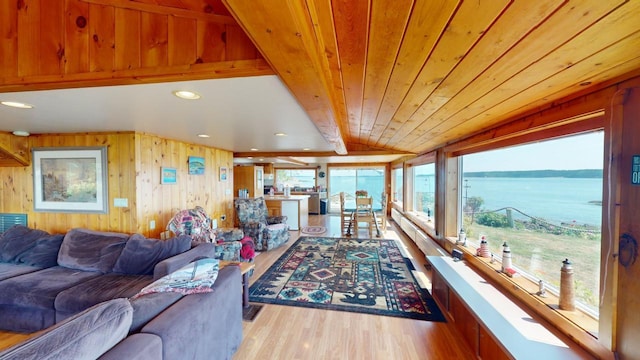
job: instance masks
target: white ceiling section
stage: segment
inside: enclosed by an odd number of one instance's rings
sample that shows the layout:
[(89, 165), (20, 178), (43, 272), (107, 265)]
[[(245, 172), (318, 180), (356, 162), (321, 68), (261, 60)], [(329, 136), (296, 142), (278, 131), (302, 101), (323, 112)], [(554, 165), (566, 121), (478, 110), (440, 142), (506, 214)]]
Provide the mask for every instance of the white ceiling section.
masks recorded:
[[(0, 105), (0, 131), (25, 130), (33, 134), (44, 133), (61, 133), (135, 131), (148, 133), (171, 139), (210, 146), (235, 152), (247, 152), (256, 147), (261, 152), (300, 152), (305, 148), (318, 152), (333, 150), (289, 91), (275, 75), (264, 76), (149, 84), (38, 91), (0, 93), (0, 101), (17, 101), (34, 105), (34, 109), (18, 109)], [(201, 94), (200, 100), (184, 100), (176, 97), (171, 93), (176, 90), (189, 90)], [(208, 134), (211, 138), (199, 138), (197, 134)], [(288, 136), (274, 136), (282, 131)]]

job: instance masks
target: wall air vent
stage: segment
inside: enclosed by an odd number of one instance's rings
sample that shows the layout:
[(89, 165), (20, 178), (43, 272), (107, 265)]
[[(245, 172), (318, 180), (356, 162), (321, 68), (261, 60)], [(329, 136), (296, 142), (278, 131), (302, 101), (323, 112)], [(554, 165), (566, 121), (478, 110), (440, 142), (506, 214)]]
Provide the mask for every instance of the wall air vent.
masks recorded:
[(27, 226), (27, 214), (16, 214), (0, 213), (0, 233), (2, 233), (14, 225), (22, 225)]

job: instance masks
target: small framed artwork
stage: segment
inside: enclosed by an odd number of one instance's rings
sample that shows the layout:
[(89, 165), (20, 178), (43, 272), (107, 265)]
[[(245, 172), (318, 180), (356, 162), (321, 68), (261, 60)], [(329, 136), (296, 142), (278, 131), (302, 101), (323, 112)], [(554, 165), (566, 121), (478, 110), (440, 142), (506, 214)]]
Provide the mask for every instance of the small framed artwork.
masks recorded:
[(227, 181), (227, 176), (228, 169), (225, 167), (220, 167), (220, 181)]
[(161, 184), (176, 184), (177, 182), (177, 168), (163, 167), (161, 169)]
[(204, 174), (205, 166), (204, 158), (200, 157), (193, 156), (189, 156), (188, 160), (189, 174), (192, 175), (200, 175)]
[(108, 204), (107, 147), (83, 147), (81, 148), (36, 148), (32, 149), (34, 185), (34, 210), (38, 212), (108, 213)]

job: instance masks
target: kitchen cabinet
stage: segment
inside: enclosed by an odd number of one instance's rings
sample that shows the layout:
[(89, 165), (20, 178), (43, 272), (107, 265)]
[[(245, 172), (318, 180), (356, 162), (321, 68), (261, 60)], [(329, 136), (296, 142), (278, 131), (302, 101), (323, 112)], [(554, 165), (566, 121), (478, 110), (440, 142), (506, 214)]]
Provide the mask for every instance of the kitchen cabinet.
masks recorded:
[(234, 168), (234, 196), (239, 196), (238, 190), (248, 189), (248, 196), (251, 198), (263, 196), (264, 190), (264, 168), (261, 166), (238, 166)]
[(285, 196), (279, 195), (273, 196), (265, 195), (265, 201), (269, 214), (287, 216), (288, 218), (286, 222), (289, 226), (291, 230), (300, 230), (308, 225), (308, 211), (309, 213), (308, 203), (309, 195), (297, 195)]

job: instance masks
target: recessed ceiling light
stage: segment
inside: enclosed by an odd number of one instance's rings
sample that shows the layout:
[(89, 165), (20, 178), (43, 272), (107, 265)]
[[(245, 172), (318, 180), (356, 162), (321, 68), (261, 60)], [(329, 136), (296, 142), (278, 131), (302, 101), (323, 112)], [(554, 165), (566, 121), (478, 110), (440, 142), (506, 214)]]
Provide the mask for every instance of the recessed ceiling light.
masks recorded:
[(27, 131), (21, 130), (15, 130), (17, 131), (13, 131), (13, 135), (17, 136), (26, 137), (30, 135), (31, 134)]
[(253, 157), (249, 156), (248, 159), (253, 159)]
[(262, 158), (261, 158), (258, 160), (262, 162), (265, 160)]
[(309, 148), (304, 148), (301, 150), (306, 151), (312, 150)]
[(0, 104), (7, 106), (18, 108), (26, 109), (30, 109), (34, 107), (33, 105), (28, 104), (19, 102), (7, 101), (2, 101)]
[(275, 136), (278, 136), (283, 137), (288, 135), (286, 133), (278, 132), (279, 133), (274, 133)]
[(201, 138), (210, 138), (210, 136), (206, 134), (198, 134), (197, 136)]
[(178, 91), (173, 91), (173, 94), (181, 99), (192, 100), (200, 99), (201, 96), (198, 93), (190, 91), (184, 90), (176, 90)]
[(252, 148), (249, 150), (254, 151), (258, 151), (258, 149), (256, 148)]

